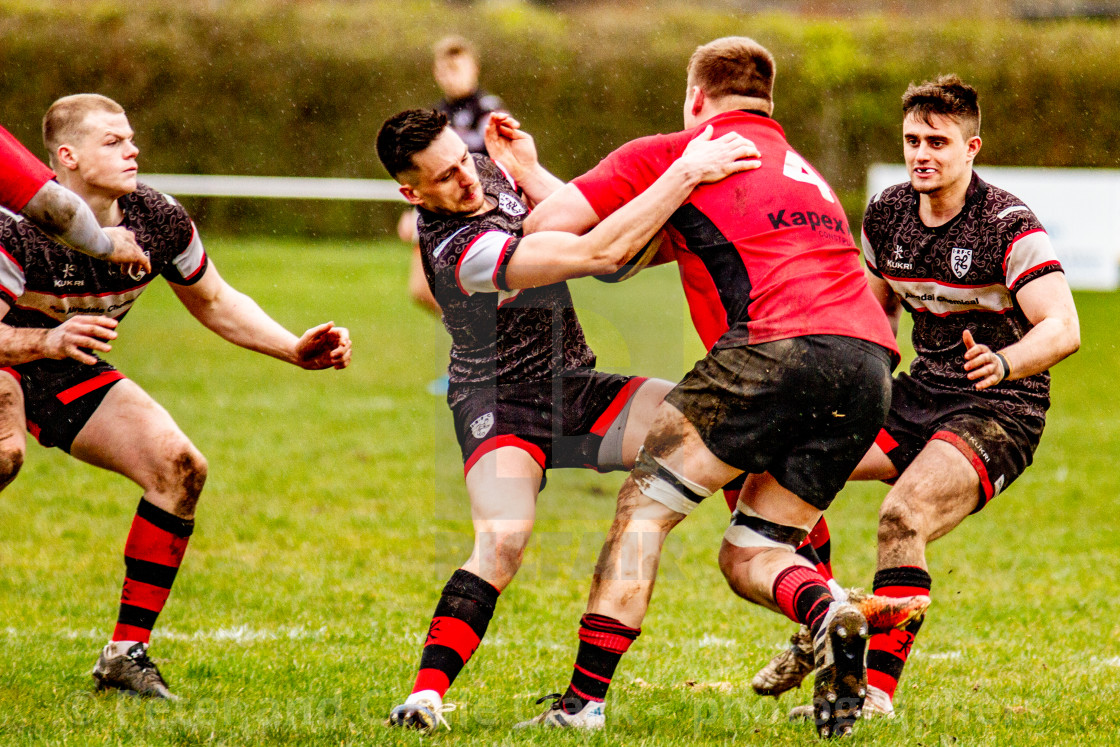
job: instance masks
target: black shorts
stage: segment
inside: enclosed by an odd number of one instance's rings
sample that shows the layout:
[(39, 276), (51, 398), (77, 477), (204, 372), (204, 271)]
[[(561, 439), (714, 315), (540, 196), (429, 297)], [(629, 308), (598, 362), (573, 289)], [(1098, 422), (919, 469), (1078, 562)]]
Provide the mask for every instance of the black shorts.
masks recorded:
[(890, 412), (876, 442), (900, 473), (908, 467), (930, 440), (942, 440), (954, 446), (969, 460), (979, 477), (979, 497), (974, 513), (982, 509), (990, 499), (1005, 489), (1031, 464), (1045, 424), (1044, 419), (1005, 412), (989, 400), (968, 391), (948, 391), (931, 388), (905, 373), (895, 378)]
[(69, 453), (73, 441), (101, 403), (111, 386), (126, 377), (104, 360), (92, 365), (86, 365), (72, 359), (59, 360), (42, 360), (3, 369), (19, 381), (23, 394), (27, 430), (45, 447), (57, 447)]
[(463, 456), (465, 474), (485, 454), (504, 446), (516, 446), (528, 452), (543, 469), (569, 467), (598, 468), (598, 453), (603, 437), (646, 378), (607, 374), (588, 369), (578, 369), (551, 380), (493, 386), (453, 385), (449, 394), (456, 432)]
[(879, 432), (890, 404), (891, 352), (876, 344), (844, 336), (813, 335), (739, 347), (721, 347), (718, 343), (665, 398), (690, 421), (712, 453), (728, 464), (750, 473), (770, 472), (779, 484), (822, 511), (831, 503)]

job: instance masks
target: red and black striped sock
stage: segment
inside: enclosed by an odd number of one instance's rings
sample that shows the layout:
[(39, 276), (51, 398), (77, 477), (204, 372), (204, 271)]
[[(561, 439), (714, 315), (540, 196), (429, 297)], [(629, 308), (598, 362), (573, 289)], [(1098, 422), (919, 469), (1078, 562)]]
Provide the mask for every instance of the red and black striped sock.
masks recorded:
[(628, 627), (616, 619), (603, 615), (588, 613), (581, 617), (579, 635), (580, 642), (571, 681), (561, 701), (561, 705), (567, 713), (574, 713), (580, 710), (589, 702), (603, 702), (616, 669), (623, 655), (640, 633), (640, 629)]
[(141, 498), (124, 549), (126, 571), (117, 623), (112, 636), (113, 641), (132, 641), (149, 642), (151, 631), (168, 597), (194, 527), (194, 521), (180, 518)]
[(823, 514), (806, 539), (814, 550), (816, 557), (815, 565), (822, 576), (829, 580), (834, 579), (831, 563), (831, 541), (829, 529), (826, 519)]
[(457, 569), (444, 588), (431, 622), (421, 657), (419, 669), (412, 692), (431, 690), (443, 697), (463, 667), (476, 650), (486, 632), (500, 594), (499, 590), (483, 579), (463, 569)]
[(827, 612), (829, 606), (834, 600), (824, 577), (817, 570), (797, 565), (782, 570), (775, 579), (772, 594), (781, 612), (794, 621), (806, 625), (815, 635)]
[[(903, 628), (886, 633), (873, 635), (868, 643), (867, 662), (868, 684), (885, 691), (892, 700), (915, 637), (922, 624), (922, 619), (917, 619)], [(931, 577), (924, 569), (914, 566), (905, 566), (879, 570), (875, 573), (873, 588), (875, 594), (891, 597), (903, 597), (917, 595), (929, 595), (931, 587)]]

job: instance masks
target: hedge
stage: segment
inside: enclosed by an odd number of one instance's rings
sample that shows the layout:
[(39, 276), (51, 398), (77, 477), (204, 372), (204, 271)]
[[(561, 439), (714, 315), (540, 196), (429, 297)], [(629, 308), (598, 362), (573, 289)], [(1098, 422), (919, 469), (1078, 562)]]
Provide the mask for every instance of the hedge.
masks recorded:
[[(588, 169), (609, 151), (632, 137), (679, 128), (686, 58), (698, 44), (726, 34), (747, 34), (765, 43), (777, 56), (776, 115), (792, 142), (834, 184), (856, 226), (863, 207), (863, 184), (869, 163), (900, 160), (899, 98), (907, 83), (953, 70), (978, 87), (984, 112), (983, 164), (1117, 167), (1120, 163), (1120, 64), (1120, 26), (1110, 22), (907, 21), (871, 16), (842, 20), (813, 20), (785, 14), (748, 15), (680, 8), (645, 10), (588, 7), (561, 12), (520, 4), (471, 6), (404, 0), (394, 3), (252, 0), (237, 3), (138, 1), (132, 3), (0, 0), (0, 121), (30, 146), (38, 144), (38, 119), (55, 97), (81, 91), (103, 92), (124, 104), (139, 138), (142, 172), (385, 177), (371, 144), (382, 119), (403, 108), (429, 104), (439, 97), (430, 72), (430, 44), (445, 33), (463, 33), (483, 50), (483, 85), (500, 95), (536, 138), (545, 163), (565, 179)], [(186, 202), (211, 231), (249, 230), (334, 235), (372, 235), (389, 229), (396, 207), (348, 204), (194, 199)]]

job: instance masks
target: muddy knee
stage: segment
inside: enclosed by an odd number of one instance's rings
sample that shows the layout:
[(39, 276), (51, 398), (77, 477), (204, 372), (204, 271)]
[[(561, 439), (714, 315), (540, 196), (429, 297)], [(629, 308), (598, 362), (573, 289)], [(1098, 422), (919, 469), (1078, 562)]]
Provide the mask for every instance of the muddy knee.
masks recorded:
[(914, 541), (919, 535), (919, 520), (917, 515), (904, 501), (893, 499), (889, 494), (880, 510), (878, 530), (878, 540), (880, 547), (903, 545)]
[(0, 448), (0, 489), (2, 489), (11, 483), (15, 479), (19, 472), (24, 461), (24, 450), (20, 448)]
[(159, 482), (159, 490), (173, 498), (175, 505), (174, 513), (185, 518), (193, 517), (195, 508), (208, 474), (208, 465), (205, 458), (194, 445), (185, 439), (169, 446), (164, 455), (164, 463)]

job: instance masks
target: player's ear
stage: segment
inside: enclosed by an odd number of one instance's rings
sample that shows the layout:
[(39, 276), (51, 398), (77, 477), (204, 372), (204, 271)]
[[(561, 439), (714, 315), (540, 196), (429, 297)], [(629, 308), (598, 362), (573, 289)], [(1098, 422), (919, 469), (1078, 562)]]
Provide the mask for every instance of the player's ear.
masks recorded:
[(702, 88), (698, 86), (693, 86), (693, 95), (691, 103), (691, 112), (693, 116), (697, 116), (704, 107), (706, 100), (706, 96)]
[(415, 206), (422, 204), (422, 199), (416, 192), (412, 186), (407, 184), (402, 184), (399, 189), (402, 196), (411, 204)]
[(70, 145), (64, 144), (57, 147), (54, 161), (68, 170), (75, 170), (78, 166), (78, 162), (74, 150)]
[(974, 159), (978, 154), (982, 145), (982, 139), (977, 135), (970, 138), (967, 144), (967, 154), (970, 159)]

